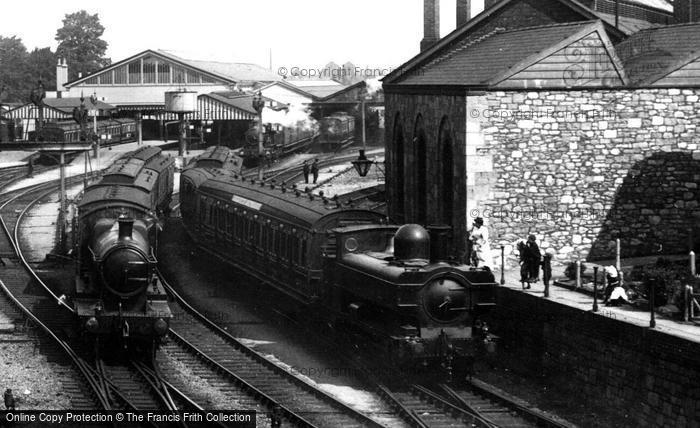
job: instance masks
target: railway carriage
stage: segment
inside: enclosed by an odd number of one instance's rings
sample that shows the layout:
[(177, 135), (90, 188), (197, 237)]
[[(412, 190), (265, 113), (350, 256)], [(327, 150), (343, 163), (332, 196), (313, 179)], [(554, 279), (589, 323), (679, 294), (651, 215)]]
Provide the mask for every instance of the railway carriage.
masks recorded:
[(324, 118), (320, 121), (320, 134), (318, 140), (320, 149), (323, 151), (331, 152), (340, 150), (345, 147), (354, 142), (355, 124), (355, 118), (344, 112), (339, 112)]
[[(136, 137), (136, 121), (133, 119), (106, 119), (97, 121), (97, 134), (102, 144), (113, 144), (134, 141)], [(48, 122), (42, 129), (42, 135), (44, 140), (64, 142), (76, 142), (80, 141), (80, 126), (76, 123), (72, 121)], [(30, 131), (29, 136), (29, 140), (35, 140), (35, 131)], [(93, 132), (93, 124), (88, 122), (87, 127), (89, 132)]]
[[(227, 169), (209, 166), (211, 154), (206, 153), (182, 172), (180, 198), (183, 221), (188, 232), (199, 247), (280, 290), (292, 298), (309, 306), (322, 317), (331, 319), (338, 325), (370, 337), (402, 366), (443, 362), (449, 356), (465, 362), (483, 337), (476, 321), (484, 317), (494, 303), (494, 276), (489, 270), (468, 267), (430, 250), (430, 235), (423, 227), (416, 225), (389, 225), (382, 214), (367, 210), (352, 208), (337, 201), (316, 197), (294, 188), (250, 181)], [(444, 235), (435, 234), (434, 248), (439, 248)]]
[(174, 159), (163, 156), (159, 148), (144, 147), (122, 157), (106, 170), (101, 180), (87, 188), (79, 202), (75, 241), (79, 266), (73, 303), (82, 328), (90, 333), (101, 336), (134, 337), (141, 339), (157, 339), (166, 333), (171, 315), (164, 290), (155, 273), (157, 238), (160, 213), (168, 210), (174, 183)]

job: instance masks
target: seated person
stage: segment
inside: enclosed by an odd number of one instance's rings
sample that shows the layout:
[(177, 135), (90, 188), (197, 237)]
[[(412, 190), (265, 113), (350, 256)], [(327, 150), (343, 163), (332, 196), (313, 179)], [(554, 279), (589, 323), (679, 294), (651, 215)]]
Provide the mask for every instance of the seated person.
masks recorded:
[(630, 304), (626, 290), (622, 287), (619, 275), (617, 269), (613, 266), (609, 266), (604, 269), (606, 274), (607, 282), (607, 286), (605, 290), (605, 296), (604, 303), (608, 306), (619, 306), (624, 303)]

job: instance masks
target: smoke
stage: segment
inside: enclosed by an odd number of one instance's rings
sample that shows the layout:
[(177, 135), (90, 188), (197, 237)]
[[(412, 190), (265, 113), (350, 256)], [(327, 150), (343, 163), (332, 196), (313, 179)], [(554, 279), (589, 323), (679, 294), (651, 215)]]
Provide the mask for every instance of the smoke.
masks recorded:
[(280, 111), (267, 108), (263, 111), (263, 123), (268, 123), (279, 124), (286, 127), (299, 127), (308, 130), (314, 130), (318, 129), (318, 122), (310, 116), (310, 112), (306, 106), (295, 104), (290, 104), (286, 109), (278, 110)]
[(379, 81), (381, 80), (374, 78), (376, 79), (369, 79), (365, 80), (366, 88), (368, 96), (372, 96), (373, 97), (378, 91), (382, 89), (382, 82)]

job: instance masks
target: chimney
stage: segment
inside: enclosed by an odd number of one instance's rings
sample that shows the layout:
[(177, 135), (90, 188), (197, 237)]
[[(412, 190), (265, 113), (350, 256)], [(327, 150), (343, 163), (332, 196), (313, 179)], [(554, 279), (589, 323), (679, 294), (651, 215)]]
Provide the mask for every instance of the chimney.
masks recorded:
[(58, 58), (56, 73), (56, 83), (57, 97), (61, 99), (61, 93), (67, 89), (63, 86), (68, 80), (68, 68), (67, 63), (65, 58)]
[(124, 216), (120, 216), (118, 219), (119, 228), (118, 233), (119, 240), (130, 239), (132, 238), (133, 230), (134, 219)]
[(499, 0), (484, 0), (484, 9), (487, 9), (491, 7), (496, 4)]
[(439, 0), (424, 0), (424, 37), (420, 44), (420, 50), (424, 51), (438, 41), (440, 37), (439, 8)]
[(471, 19), (471, 6), (472, 0), (456, 0), (456, 27), (459, 28)]

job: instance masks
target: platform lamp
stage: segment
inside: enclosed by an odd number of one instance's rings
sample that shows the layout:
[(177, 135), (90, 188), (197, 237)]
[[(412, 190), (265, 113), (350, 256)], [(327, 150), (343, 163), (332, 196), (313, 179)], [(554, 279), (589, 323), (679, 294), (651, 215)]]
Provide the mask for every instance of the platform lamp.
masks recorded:
[(362, 177), (366, 177), (371, 167), (374, 162), (366, 157), (364, 148), (359, 151), (359, 158), (351, 162), (358, 174)]
[(261, 91), (258, 91), (254, 96), (252, 102), (253, 109), (257, 112), (258, 120), (257, 128), (258, 142), (258, 147), (259, 169), (258, 179), (261, 180), (263, 179), (263, 157), (264, 153), (263, 140), (262, 114), (265, 104), (262, 95)]

